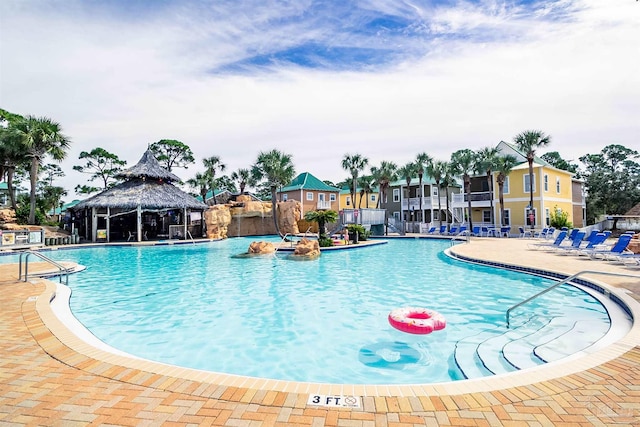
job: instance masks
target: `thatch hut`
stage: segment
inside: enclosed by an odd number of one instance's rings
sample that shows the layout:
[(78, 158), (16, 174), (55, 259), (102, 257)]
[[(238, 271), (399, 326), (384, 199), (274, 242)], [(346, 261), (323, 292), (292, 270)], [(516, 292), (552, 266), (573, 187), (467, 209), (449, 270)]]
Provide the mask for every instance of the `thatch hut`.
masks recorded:
[(151, 151), (147, 150), (136, 165), (117, 175), (125, 181), (77, 204), (73, 209), (80, 233), (88, 240), (94, 241), (131, 240), (140, 241), (148, 239), (171, 238), (185, 238), (189, 235), (199, 237), (203, 235), (202, 213), (209, 207), (173, 185), (180, 178), (161, 167)]

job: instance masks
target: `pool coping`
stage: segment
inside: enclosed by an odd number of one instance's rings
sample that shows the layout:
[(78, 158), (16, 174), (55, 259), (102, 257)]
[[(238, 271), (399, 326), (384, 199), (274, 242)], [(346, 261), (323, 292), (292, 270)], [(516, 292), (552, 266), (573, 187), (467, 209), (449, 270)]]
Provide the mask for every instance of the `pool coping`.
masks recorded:
[[(417, 397), (455, 395), (483, 392), (536, 385), (585, 371), (613, 360), (634, 349), (640, 341), (640, 323), (634, 322), (630, 331), (621, 339), (605, 348), (581, 357), (572, 357), (526, 370), (488, 377), (440, 383), (399, 385), (330, 384), (275, 380), (219, 373), (180, 367), (112, 353), (93, 346), (81, 339), (58, 318), (51, 307), (51, 303), (57, 295), (57, 283), (41, 279), (45, 287), (41, 294), (24, 305), (25, 317), (30, 319), (27, 323), (39, 345), (53, 357), (69, 365), (92, 373), (143, 386), (153, 385), (158, 388), (169, 387), (176, 382), (191, 382), (201, 384), (193, 393), (197, 395), (205, 395), (196, 391), (219, 390), (219, 397), (231, 401), (244, 401), (257, 392), (285, 393), (292, 402), (314, 394), (371, 397)], [(606, 284), (594, 281), (628, 306), (633, 319), (638, 319), (640, 315), (640, 304), (621, 290), (612, 288)], [(29, 313), (29, 307), (33, 303), (33, 313)], [(118, 372), (114, 377), (109, 372)], [(231, 395), (228, 390), (235, 390)]]

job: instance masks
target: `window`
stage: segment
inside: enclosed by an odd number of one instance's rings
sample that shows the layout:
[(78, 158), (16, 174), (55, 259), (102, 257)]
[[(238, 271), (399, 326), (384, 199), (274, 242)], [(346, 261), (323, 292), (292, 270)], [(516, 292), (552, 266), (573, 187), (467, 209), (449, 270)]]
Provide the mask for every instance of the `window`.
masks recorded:
[(393, 216), (396, 221), (399, 221), (400, 219), (400, 213), (396, 211), (394, 213), (393, 211)]
[(307, 192), (306, 195), (306, 200), (308, 201), (312, 201), (314, 200), (313, 193), (311, 192)]
[(332, 193), (331, 195), (330, 193), (330, 201), (332, 202), (336, 201), (336, 194)]
[(440, 217), (440, 211), (437, 210), (433, 212), (434, 221), (439, 221)]
[(287, 195), (286, 193), (282, 195), (282, 201), (287, 201), (288, 199), (288, 193)]
[[(530, 184), (529, 179), (530, 177), (528, 173), (524, 175), (524, 191), (527, 193), (531, 192), (530, 191)], [(532, 188), (534, 193), (536, 190), (535, 179), (535, 175), (533, 175), (533, 184)]]
[(393, 201), (395, 202), (399, 202), (400, 200), (400, 190), (396, 188), (397, 189), (393, 189)]
[(376, 202), (376, 196), (375, 194), (371, 194), (370, 197), (370, 201), (372, 202)]
[(545, 222), (546, 226), (549, 226), (550, 224), (550, 211), (547, 207), (545, 210)]
[(556, 192), (559, 194), (561, 192), (560, 183), (560, 178), (556, 178)]
[(503, 194), (508, 194), (510, 193), (509, 188), (509, 179), (508, 175), (505, 179), (503, 189)]
[(503, 222), (504, 226), (509, 226), (511, 225), (510, 214), (510, 209), (505, 209), (504, 214)]
[(529, 226), (535, 226), (536, 224), (537, 211), (538, 210), (534, 209), (530, 212), (528, 209), (525, 209), (525, 213), (526, 225)]
[(318, 201), (320, 202), (324, 202), (325, 200), (325, 194), (323, 193), (319, 193), (318, 196)]
[(483, 210), (482, 213), (482, 221), (485, 223), (491, 223), (491, 211), (489, 210)]
[(547, 174), (545, 174), (544, 177), (544, 190), (545, 192), (549, 191), (549, 178)]
[(432, 186), (432, 195), (434, 196), (438, 196), (438, 187), (436, 186)]

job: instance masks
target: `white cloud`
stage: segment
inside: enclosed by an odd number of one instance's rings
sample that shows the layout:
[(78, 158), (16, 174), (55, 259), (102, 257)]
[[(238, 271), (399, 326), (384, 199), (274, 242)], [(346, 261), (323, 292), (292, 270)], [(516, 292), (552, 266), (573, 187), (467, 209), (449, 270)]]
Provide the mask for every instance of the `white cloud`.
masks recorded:
[[(238, 8), (213, 10), (198, 4), (171, 6), (146, 17), (124, 19), (117, 14), (88, 10), (81, 1), (56, 13), (36, 13), (31, 2), (4, 3), (1, 23), (0, 107), (17, 113), (45, 115), (59, 121), (74, 143), (63, 166), (68, 175), (63, 184), (70, 190), (86, 178), (71, 170), (80, 152), (101, 146), (133, 164), (139, 159), (148, 144), (164, 138), (177, 139), (191, 146), (198, 159), (218, 154), (230, 171), (251, 165), (260, 151), (276, 148), (292, 154), (298, 172), (308, 171), (322, 179), (340, 181), (348, 175), (339, 166), (345, 152), (364, 154), (373, 166), (386, 159), (402, 165), (423, 151), (443, 160), (458, 148), (478, 149), (505, 140), (526, 129), (536, 128), (552, 135), (553, 143), (547, 148), (569, 159), (596, 152), (612, 142), (638, 149), (640, 98), (639, 54), (640, 24), (635, 2), (586, 1), (570, 3), (577, 10), (560, 20), (541, 20), (539, 15), (554, 15), (558, 11), (540, 7), (530, 15), (519, 9), (504, 10), (501, 3), (485, 3), (480, 6), (462, 2), (454, 8), (428, 8), (424, 4), (402, 5), (388, 1), (370, 1), (360, 6), (401, 16), (420, 15), (439, 33), (430, 39), (406, 38), (409, 51), (415, 53), (415, 46), (428, 46), (421, 59), (412, 54), (394, 68), (347, 72), (272, 65), (269, 71), (240, 75), (209, 73), (221, 64), (242, 60), (257, 52), (272, 51), (326, 35), (328, 26), (318, 25), (319, 18), (298, 22), (293, 18), (305, 12), (297, 3), (283, 4), (287, 11), (256, 5), (245, 14), (237, 14)], [(174, 172), (186, 180), (200, 169), (200, 165)], [(475, 31), (479, 38), (441, 37), (454, 30), (457, 35)], [(567, 2), (550, 4), (565, 11)], [(284, 16), (283, 25), (274, 23)]]

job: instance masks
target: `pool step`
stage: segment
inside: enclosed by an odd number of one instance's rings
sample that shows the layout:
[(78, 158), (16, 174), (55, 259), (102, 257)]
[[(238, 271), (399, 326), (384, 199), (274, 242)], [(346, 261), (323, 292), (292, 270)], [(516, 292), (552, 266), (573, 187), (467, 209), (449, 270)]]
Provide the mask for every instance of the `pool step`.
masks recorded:
[(575, 320), (562, 316), (549, 319), (533, 318), (518, 326), (510, 329), (498, 328), (487, 330), (479, 334), (461, 339), (457, 342), (454, 353), (454, 360), (459, 370), (465, 378), (475, 378), (506, 373), (537, 366), (546, 362), (555, 361), (590, 347), (607, 333), (609, 326), (601, 321), (585, 320)]

